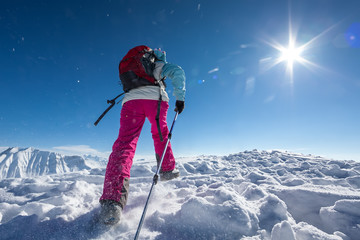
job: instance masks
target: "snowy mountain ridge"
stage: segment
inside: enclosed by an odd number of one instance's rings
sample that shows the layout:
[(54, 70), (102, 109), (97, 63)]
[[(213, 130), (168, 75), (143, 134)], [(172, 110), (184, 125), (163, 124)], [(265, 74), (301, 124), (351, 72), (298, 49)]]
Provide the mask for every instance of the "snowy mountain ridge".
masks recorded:
[(84, 170), (89, 170), (90, 166), (85, 161), (84, 157), (78, 156), (65, 156), (54, 152), (44, 151), (38, 150), (31, 147), (27, 148), (11, 147), (0, 153), (0, 179), (9, 178), (18, 178), (40, 176), (50, 174), (57, 174), (77, 171)]

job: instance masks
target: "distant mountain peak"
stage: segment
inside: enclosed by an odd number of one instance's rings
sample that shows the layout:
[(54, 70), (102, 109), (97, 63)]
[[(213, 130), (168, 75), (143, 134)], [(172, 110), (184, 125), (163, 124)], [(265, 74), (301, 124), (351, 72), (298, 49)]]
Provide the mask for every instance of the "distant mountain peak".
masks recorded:
[(58, 153), (47, 151), (38, 150), (31, 147), (26, 148), (14, 147), (10, 147), (4, 151), (0, 155), (0, 179), (7, 178), (17, 178), (38, 176), (50, 174), (54, 174), (78, 171), (91, 168), (86, 164), (84, 157), (79, 156), (65, 156)]

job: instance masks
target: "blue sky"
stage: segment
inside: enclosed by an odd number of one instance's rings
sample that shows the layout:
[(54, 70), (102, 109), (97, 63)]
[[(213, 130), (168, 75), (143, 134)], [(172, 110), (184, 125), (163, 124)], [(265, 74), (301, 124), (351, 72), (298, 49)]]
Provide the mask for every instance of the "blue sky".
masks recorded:
[[(174, 130), (172, 145), (176, 156), (207, 154), (225, 155), (242, 151), (256, 149), (262, 150), (279, 149), (340, 159), (360, 159), (360, 110), (359, 106), (360, 98), (360, 1), (330, 0), (274, 1), (260, 0), (224, 1), (42, 1), (1, 1), (0, 16), (0, 146), (16, 146), (65, 151), (86, 151), (90, 153), (109, 153), (118, 133), (120, 104), (115, 106), (95, 128), (92, 124), (107, 106), (106, 101), (121, 93), (121, 88), (118, 84), (118, 63), (131, 47), (142, 44), (155, 48), (163, 48), (167, 53), (167, 61), (181, 65), (186, 72), (187, 80), (186, 108), (179, 117)], [(304, 46), (301, 56), (294, 61), (290, 72), (288, 60), (280, 61), (279, 45), (288, 49), (290, 34), (296, 48)], [(152, 155), (154, 151), (149, 126), (146, 122), (136, 151), (138, 155)], [(169, 110), (168, 119), (170, 125), (175, 114)], [(175, 102), (173, 97), (170, 104), (172, 110)], [(171, 95), (171, 84), (167, 87)]]

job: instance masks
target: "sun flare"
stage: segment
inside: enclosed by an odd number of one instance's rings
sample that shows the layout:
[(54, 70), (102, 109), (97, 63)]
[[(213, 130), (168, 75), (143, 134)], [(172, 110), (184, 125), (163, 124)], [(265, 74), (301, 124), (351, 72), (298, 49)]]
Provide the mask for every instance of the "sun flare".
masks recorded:
[(320, 41), (328, 32), (335, 28), (339, 24), (335, 24), (326, 29), (305, 43), (299, 44), (296, 39), (298, 32), (292, 28), (292, 23), (289, 16), (288, 44), (281, 44), (274, 39), (263, 40), (266, 44), (277, 50), (277, 54), (276, 54), (271, 57), (262, 58), (260, 61), (261, 66), (263, 71), (266, 71), (280, 64), (284, 64), (286, 69), (286, 73), (288, 76), (292, 86), (294, 82), (294, 66), (298, 63), (305, 67), (309, 69), (319, 69), (323, 71), (328, 71), (324, 68), (306, 58), (306, 53), (308, 53), (311, 48), (315, 47), (315, 43)]
[(306, 51), (306, 44), (299, 46), (297, 45), (295, 37), (291, 35), (289, 35), (289, 41), (287, 45), (288, 46), (285, 46), (273, 41), (272, 43), (268, 42), (267, 43), (272, 47), (278, 51), (278, 52), (277, 56), (272, 57), (270, 63), (270, 64), (267, 68), (269, 69), (281, 63), (284, 63), (286, 67), (286, 73), (289, 75), (291, 83), (293, 80), (293, 74), (294, 65), (297, 63), (303, 64), (301, 65), (312, 64), (303, 56), (305, 49)]
[(288, 75), (291, 85), (294, 81), (294, 66), (298, 63), (307, 68), (315, 68), (325, 70), (320, 66), (306, 58), (306, 52), (308, 52), (310, 48), (312, 48), (315, 42), (336, 26), (337, 25), (333, 25), (310, 40), (306, 42), (301, 45), (296, 41), (296, 37), (297, 33), (293, 34), (293, 30), (289, 22), (289, 31), (288, 42), (285, 46), (281, 44), (274, 39), (264, 40), (266, 44), (267, 44), (278, 52), (272, 57), (264, 58), (260, 61), (262, 65), (263, 70), (268, 70), (280, 64), (284, 64), (286, 69), (286, 74)]

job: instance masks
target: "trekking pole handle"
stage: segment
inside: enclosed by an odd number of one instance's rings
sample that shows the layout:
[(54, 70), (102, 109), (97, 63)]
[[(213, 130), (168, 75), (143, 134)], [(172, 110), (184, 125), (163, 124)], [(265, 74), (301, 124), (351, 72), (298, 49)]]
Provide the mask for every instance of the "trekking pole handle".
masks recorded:
[(125, 95), (125, 92), (118, 95), (118, 96), (111, 100), (107, 100), (107, 103), (110, 104), (111, 104), (102, 114), (96, 121), (94, 124), (96, 127), (98, 124), (105, 115), (115, 104), (116, 99), (123, 95), (124, 93)]
[(173, 121), (173, 122), (171, 126), (170, 131), (168, 135), (168, 139), (171, 139), (172, 135), (172, 132), (175, 122), (176, 121), (179, 114), (179, 113), (177, 110)]
[(97, 125), (100, 121), (105, 115), (114, 105), (115, 104), (111, 104), (102, 114), (97, 120), (94, 124), (96, 127)]
[(115, 99), (111, 99), (113, 100), (107, 100), (107, 103), (110, 104), (114, 105), (115, 103)]

